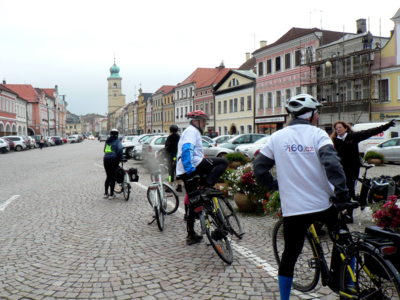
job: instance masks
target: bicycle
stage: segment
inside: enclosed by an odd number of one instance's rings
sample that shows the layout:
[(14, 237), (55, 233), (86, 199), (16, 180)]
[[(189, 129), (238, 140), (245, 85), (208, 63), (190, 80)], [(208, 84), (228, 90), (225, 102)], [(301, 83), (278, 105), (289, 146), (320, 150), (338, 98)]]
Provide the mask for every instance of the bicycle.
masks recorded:
[[(326, 262), (323, 243), (317, 234), (314, 225), (311, 225), (307, 232), (303, 249), (296, 263), (293, 281), (293, 288), (303, 292), (311, 291), (318, 284), (320, 276), (322, 286), (327, 286), (340, 295), (340, 299), (400, 299), (400, 274), (392, 262), (393, 255), (397, 250), (396, 244), (391, 240), (367, 233), (355, 232), (350, 232), (346, 223), (346, 215), (343, 211), (339, 213), (339, 231), (329, 233), (334, 242), (331, 253), (338, 253), (340, 261), (332, 260), (330, 268)], [(283, 246), (283, 219), (279, 219), (273, 229), (272, 239), (274, 255), (279, 267)], [(358, 207), (358, 203), (349, 203), (345, 209), (353, 209)]]
[(116, 182), (120, 185), (120, 190), (118, 191), (114, 190), (115, 193), (119, 194), (123, 193), (124, 198), (127, 202), (129, 200), (131, 188), (129, 173), (129, 170), (124, 169), (124, 163), (127, 162), (127, 159), (122, 159), (120, 162), (120, 167), (122, 171), (121, 174), (123, 177), (122, 181), (120, 183)]
[[(147, 190), (147, 198), (149, 203), (152, 207), (155, 214), (152, 221), (147, 224), (151, 225), (157, 219), (157, 224), (160, 231), (163, 231), (164, 227), (165, 219), (165, 215), (169, 215), (177, 211), (179, 204), (179, 198), (176, 192), (168, 183), (163, 181), (163, 171), (166, 167), (162, 164), (159, 164), (157, 169), (150, 174), (152, 182), (149, 186)], [(170, 208), (168, 208), (168, 201), (170, 204)]]
[[(234, 235), (241, 239), (244, 234), (241, 224), (232, 206), (224, 196), (222, 192), (213, 188), (205, 188), (201, 186), (194, 192), (189, 194), (189, 198), (199, 216), (201, 228), (201, 233), (206, 235), (212, 247), (217, 254), (225, 263), (230, 264), (233, 262), (233, 253), (230, 238), (228, 234)], [(195, 184), (199, 186), (200, 177), (197, 175), (187, 181), (187, 184)]]

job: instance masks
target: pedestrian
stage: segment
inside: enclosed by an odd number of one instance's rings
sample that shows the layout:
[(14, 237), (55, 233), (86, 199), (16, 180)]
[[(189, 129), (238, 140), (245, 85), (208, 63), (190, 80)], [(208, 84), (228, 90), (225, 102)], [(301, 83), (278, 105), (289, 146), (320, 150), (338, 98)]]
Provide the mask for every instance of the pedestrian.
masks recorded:
[(44, 141), (43, 136), (41, 136), (39, 142), (39, 147), (42, 151), (42, 149), (44, 145)]
[[(207, 177), (203, 183), (206, 187), (210, 187), (214, 186), (218, 179), (226, 169), (228, 165), (228, 161), (223, 158), (205, 158), (203, 150), (202, 139), (201, 137), (205, 128), (207, 120), (209, 119), (208, 115), (204, 112), (200, 110), (195, 110), (187, 114), (187, 118), (191, 121), (189, 125), (183, 132), (178, 143), (178, 159), (176, 169), (176, 174), (183, 179), (186, 192), (190, 199), (192, 195), (196, 194), (198, 186), (190, 181), (196, 175), (207, 175)], [(195, 207), (189, 203), (187, 219), (187, 232), (188, 234), (186, 240), (187, 245), (190, 245), (201, 242), (202, 235), (198, 235), (194, 230), (195, 218)]]
[[(355, 195), (355, 189), (356, 181), (359, 176), (359, 172), (361, 164), (361, 160), (359, 152), (358, 144), (362, 141), (382, 132), (395, 125), (395, 119), (381, 126), (380, 126), (360, 131), (353, 131), (351, 127), (348, 123), (341, 121), (334, 122), (334, 130), (331, 136), (332, 141), (340, 159), (343, 167), (346, 178), (346, 182), (351, 198), (355, 200), (358, 200)], [(360, 203), (361, 207), (365, 206), (367, 203)]]
[(116, 178), (116, 174), (117, 170), (120, 160), (122, 160), (123, 150), (122, 144), (118, 138), (119, 133), (117, 129), (111, 129), (109, 138), (106, 140), (104, 148), (104, 155), (103, 162), (106, 174), (104, 198), (115, 198), (114, 191)]
[[(179, 138), (180, 140), (180, 136), (178, 133), (178, 126), (174, 124), (170, 126), (170, 134), (167, 138), (165, 144), (165, 148), (164, 148), (167, 156), (169, 173), (169, 182), (173, 182), (175, 179), (176, 157), (177, 157)], [(182, 192), (182, 187), (179, 183), (176, 189), (178, 192)]]
[[(278, 271), (278, 280), (281, 300), (289, 300), (295, 264), (302, 250), (306, 233), (310, 225), (316, 221), (321, 221), (325, 223), (330, 231), (336, 228), (338, 215), (336, 207), (330, 201), (334, 201), (339, 204), (350, 200), (343, 170), (338, 158), (331, 139), (325, 131), (315, 126), (318, 122), (319, 116), (318, 108), (323, 106), (309, 94), (299, 94), (289, 99), (285, 107), (288, 113), (292, 115), (292, 120), (287, 127), (273, 133), (268, 141), (254, 160), (254, 174), (260, 183), (272, 189), (279, 189), (283, 219), (284, 241), (284, 249)], [(270, 170), (276, 164), (277, 181), (271, 175)], [(337, 259), (337, 255), (332, 256)]]

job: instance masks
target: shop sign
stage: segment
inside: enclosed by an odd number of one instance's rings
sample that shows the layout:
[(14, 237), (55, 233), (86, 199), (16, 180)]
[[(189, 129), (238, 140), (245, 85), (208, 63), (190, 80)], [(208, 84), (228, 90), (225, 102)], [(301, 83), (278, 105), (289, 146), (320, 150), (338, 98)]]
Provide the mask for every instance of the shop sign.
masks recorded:
[(262, 123), (272, 123), (283, 122), (285, 121), (285, 117), (283, 116), (279, 117), (263, 118), (255, 119), (255, 123), (257, 124)]

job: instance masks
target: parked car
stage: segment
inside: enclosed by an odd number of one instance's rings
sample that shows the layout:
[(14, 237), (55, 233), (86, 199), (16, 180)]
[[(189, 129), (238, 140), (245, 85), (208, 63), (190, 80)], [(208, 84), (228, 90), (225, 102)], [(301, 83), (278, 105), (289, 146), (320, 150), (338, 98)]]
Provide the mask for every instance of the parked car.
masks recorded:
[(79, 142), (79, 138), (78, 135), (71, 135), (67, 137), (67, 141), (71, 143), (77, 143)]
[(234, 137), (234, 135), (220, 135), (222, 136), (218, 136), (212, 139), (215, 141), (216, 145), (221, 145), (219, 144), (225, 143), (230, 139)]
[(146, 142), (149, 139), (156, 135), (160, 135), (160, 133), (153, 133), (151, 134), (143, 134), (136, 137), (138, 137), (133, 143), (129, 151), (127, 152), (129, 156), (136, 160), (141, 160), (142, 158), (142, 148), (143, 150), (142, 144)]
[(0, 153), (6, 153), (10, 151), (10, 147), (7, 141), (1, 138), (0, 139)]
[(29, 140), (30, 138), (31, 144), (32, 145), (34, 146), (31, 148), (38, 148), (38, 145), (36, 141), (33, 136), (28, 136)]
[(18, 136), (14, 135), (12, 136), (6, 136), (4, 137), (8, 138), (14, 142), (14, 149), (15, 151), (19, 151), (27, 149), (27, 145), (24, 138), (22, 136)]
[(27, 149), (31, 149), (35, 148), (35, 145), (29, 137), (24, 135), (21, 135), (22, 139), (23, 138), (25, 143), (27, 147)]
[[(155, 159), (155, 153), (159, 150), (164, 148), (168, 135), (159, 135), (161, 136), (156, 136), (143, 143), (143, 156), (142, 154), (144, 160)], [(213, 144), (208, 142), (209, 141), (202, 136), (202, 141), (203, 149), (205, 157), (222, 157), (228, 153), (234, 152), (229, 149), (213, 146)]]
[(52, 136), (51, 139), (53, 140), (55, 145), (62, 145), (63, 143), (62, 138), (59, 136)]
[(263, 137), (258, 140), (252, 144), (248, 144), (240, 145), (236, 147), (235, 151), (243, 153), (244, 155), (250, 159), (254, 159), (255, 157), (261, 149), (267, 143), (270, 138), (269, 134), (268, 136)]
[(207, 136), (202, 136), (202, 139), (208, 142), (208, 143), (214, 145), (212, 146), (216, 146), (216, 142), (211, 138)]
[(10, 148), (10, 151), (15, 149), (15, 144), (11, 139), (4, 137), (1, 138), (6, 141), (8, 144)]
[(367, 153), (371, 151), (377, 152), (383, 155), (384, 157), (384, 161), (387, 162), (399, 163), (400, 161), (400, 137), (396, 138), (393, 138), (379, 144), (375, 146), (370, 147), (366, 150), (366, 154)]
[(240, 145), (247, 144), (251, 144), (260, 139), (261, 138), (267, 136), (264, 134), (241, 134), (234, 137), (227, 142), (219, 145), (220, 147), (227, 148), (233, 150), (238, 146)]
[(98, 141), (99, 140), (101, 142), (108, 140), (107, 139), (107, 135), (103, 134), (99, 135)]

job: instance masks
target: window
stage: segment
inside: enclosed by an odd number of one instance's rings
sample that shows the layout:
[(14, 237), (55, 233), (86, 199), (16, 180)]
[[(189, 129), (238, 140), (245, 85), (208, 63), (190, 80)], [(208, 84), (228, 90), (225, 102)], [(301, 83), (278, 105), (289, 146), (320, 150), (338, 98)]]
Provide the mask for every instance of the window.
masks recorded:
[(280, 58), (279, 56), (275, 58), (275, 70), (276, 72), (281, 70), (281, 56)]
[(224, 126), (224, 135), (227, 135), (228, 134), (228, 130), (226, 126)]
[(244, 97), (241, 97), (240, 100), (240, 111), (244, 111)]
[(252, 133), (252, 125), (248, 125), (247, 128), (248, 126), (248, 133)]
[(224, 100), (224, 113), (227, 113), (227, 100)]
[(270, 92), (268, 92), (267, 97), (268, 97), (267, 100), (268, 101), (267, 106), (268, 108), (272, 108), (273, 107), (272, 102), (272, 93)]
[(221, 135), (222, 134), (221, 127), (218, 127), (218, 134)]
[(263, 62), (259, 62), (258, 65), (258, 75), (260, 76), (264, 75), (263, 72)]
[(218, 104), (218, 114), (221, 114), (221, 101), (219, 101)]
[(199, 107), (196, 103), (195, 108), (197, 111), (199, 108)]
[(239, 85), (239, 81), (235, 78), (233, 78), (229, 83), (229, 87), (233, 87)]
[(214, 112), (214, 106), (212, 102), (210, 105), (210, 116), (213, 116)]
[(181, 116), (179, 117), (183, 118), (183, 107), (181, 107)]
[(313, 51), (312, 47), (307, 47), (306, 50), (306, 63), (311, 63), (313, 60)]
[(229, 111), (230, 113), (233, 112), (233, 99), (230, 99), (229, 102)]
[(383, 80), (378, 80), (379, 96), (379, 100), (382, 101), (389, 101), (389, 83), (388, 79), (381, 79)]
[(252, 97), (251, 96), (247, 96), (247, 110), (252, 110)]
[(263, 94), (259, 94), (259, 109), (264, 109), (264, 101), (263, 96), (264, 96)]
[(209, 105), (207, 102), (205, 105), (205, 113), (208, 114), (209, 106)]
[(236, 98), (234, 98), (234, 112), (237, 112), (238, 110), (238, 99)]
[(273, 60), (269, 59), (267, 61), (267, 74), (273, 73), (272, 72), (272, 61)]
[(295, 50), (295, 66), (299, 66), (301, 63), (301, 50), (297, 50), (296, 52)]
[(245, 133), (244, 130), (244, 126), (242, 126), (244, 125), (240, 126), (240, 134), (244, 134)]
[(187, 115), (188, 111), (188, 107), (186, 105), (185, 110), (185, 115)]
[(276, 91), (276, 107), (281, 107), (281, 91)]
[(286, 92), (285, 96), (286, 100), (291, 98), (291, 90), (290, 89), (286, 89)]
[(285, 69), (289, 69), (291, 66), (291, 55), (292, 54), (288, 53), (286, 54), (285, 55)]
[(296, 95), (301, 94), (301, 87), (296, 87)]

